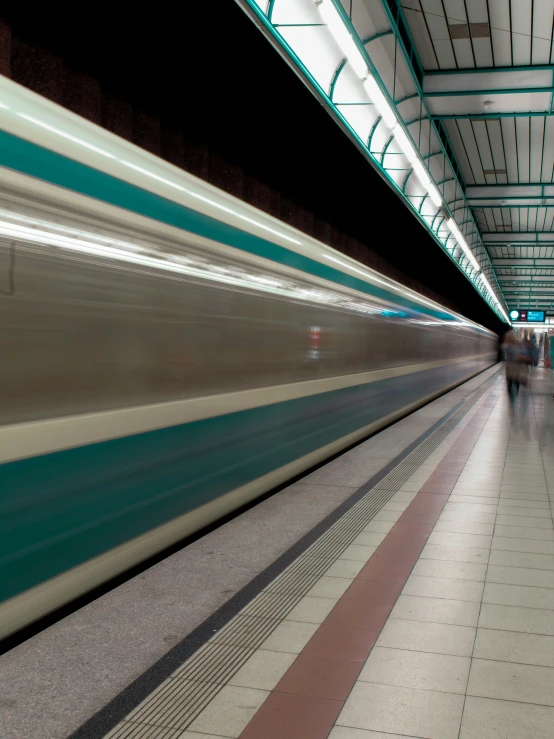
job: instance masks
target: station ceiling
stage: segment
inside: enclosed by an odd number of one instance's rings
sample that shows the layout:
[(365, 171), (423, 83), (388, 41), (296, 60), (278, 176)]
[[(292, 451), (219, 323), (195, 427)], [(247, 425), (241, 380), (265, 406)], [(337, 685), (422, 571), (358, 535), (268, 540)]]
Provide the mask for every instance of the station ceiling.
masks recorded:
[[(514, 308), (531, 308), (554, 312), (554, 118), (552, 114), (554, 87), (553, 40), (554, 0), (237, 0), (384, 178), (395, 189), (427, 230), (463, 271), (495, 312), (504, 320)], [(386, 220), (376, 198), (368, 203), (368, 214)], [(398, 234), (390, 223), (391, 240), (409, 239), (409, 234)], [(275, 90), (286, 105), (286, 90)]]

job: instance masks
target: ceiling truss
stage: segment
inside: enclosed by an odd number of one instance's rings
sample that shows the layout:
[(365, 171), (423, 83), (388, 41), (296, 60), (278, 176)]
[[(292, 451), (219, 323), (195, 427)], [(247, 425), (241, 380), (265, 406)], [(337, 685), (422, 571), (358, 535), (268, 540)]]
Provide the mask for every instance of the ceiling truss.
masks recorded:
[[(354, 0), (237, 0), (314, 92), (387, 182), (397, 191), (427, 230), (463, 271), (494, 310), (504, 318), (509, 307), (554, 307), (554, 38), (554, 0)], [(341, 20), (338, 35), (333, 14)]]

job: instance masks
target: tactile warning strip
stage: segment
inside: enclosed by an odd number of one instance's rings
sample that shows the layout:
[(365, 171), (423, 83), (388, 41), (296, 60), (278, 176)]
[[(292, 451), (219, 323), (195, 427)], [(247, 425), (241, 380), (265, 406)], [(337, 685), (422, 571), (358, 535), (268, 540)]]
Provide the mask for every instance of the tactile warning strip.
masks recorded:
[(154, 691), (107, 735), (107, 739), (173, 739), (186, 729), (230, 680), (363, 530), (380, 510), (400, 489), (419, 467), (440, 445), (469, 411), (490, 388), (497, 378), (495, 373), (485, 384), (469, 395), (458, 409), (384, 478), (374, 486), (312, 545), (210, 640)]

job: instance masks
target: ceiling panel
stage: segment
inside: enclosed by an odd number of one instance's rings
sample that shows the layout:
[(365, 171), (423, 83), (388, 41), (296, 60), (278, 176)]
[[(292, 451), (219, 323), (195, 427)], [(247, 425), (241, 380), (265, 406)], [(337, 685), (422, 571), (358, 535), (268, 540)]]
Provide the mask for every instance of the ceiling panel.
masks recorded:
[[(416, 49), (422, 48), (422, 59), (435, 58), (436, 64), (425, 64), (424, 92), (433, 117), (442, 120), (464, 177), (466, 194), (510, 307), (540, 298), (538, 291), (546, 288), (535, 279), (542, 277), (548, 282), (554, 278), (554, 263), (541, 265), (540, 261), (554, 258), (553, 245), (540, 245), (554, 242), (554, 171), (554, 118), (552, 112), (554, 82), (553, 63), (554, 0), (412, 0), (405, 14), (410, 28), (418, 26), (418, 36), (413, 38)], [(516, 287), (522, 278), (527, 279), (523, 292)], [(489, 24), (487, 32), (470, 24)], [(475, 27), (479, 30), (478, 38), (471, 33)]]
[[(540, 264), (540, 260), (554, 259), (554, 117), (552, 111), (554, 96), (553, 32), (554, 26), (554, 0), (268, 0), (237, 0), (241, 5), (256, 8), (255, 21), (278, 44), (360, 148), (410, 206), (415, 213), (498, 313), (509, 307), (524, 307), (523, 301), (549, 300), (554, 284), (554, 264)], [(337, 12), (344, 43), (338, 41), (323, 10)], [(357, 73), (349, 52), (361, 58), (362, 73)], [(382, 96), (380, 106), (371, 90)]]

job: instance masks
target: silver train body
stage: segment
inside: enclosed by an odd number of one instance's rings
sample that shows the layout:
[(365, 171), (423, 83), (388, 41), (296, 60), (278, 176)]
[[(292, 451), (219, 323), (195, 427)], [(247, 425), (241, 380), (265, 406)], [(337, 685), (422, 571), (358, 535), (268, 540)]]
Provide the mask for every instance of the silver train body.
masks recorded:
[(0, 78), (0, 527), (0, 637), (10, 633), (340, 450), (495, 363), (497, 336), (455, 314), (7, 80)]

